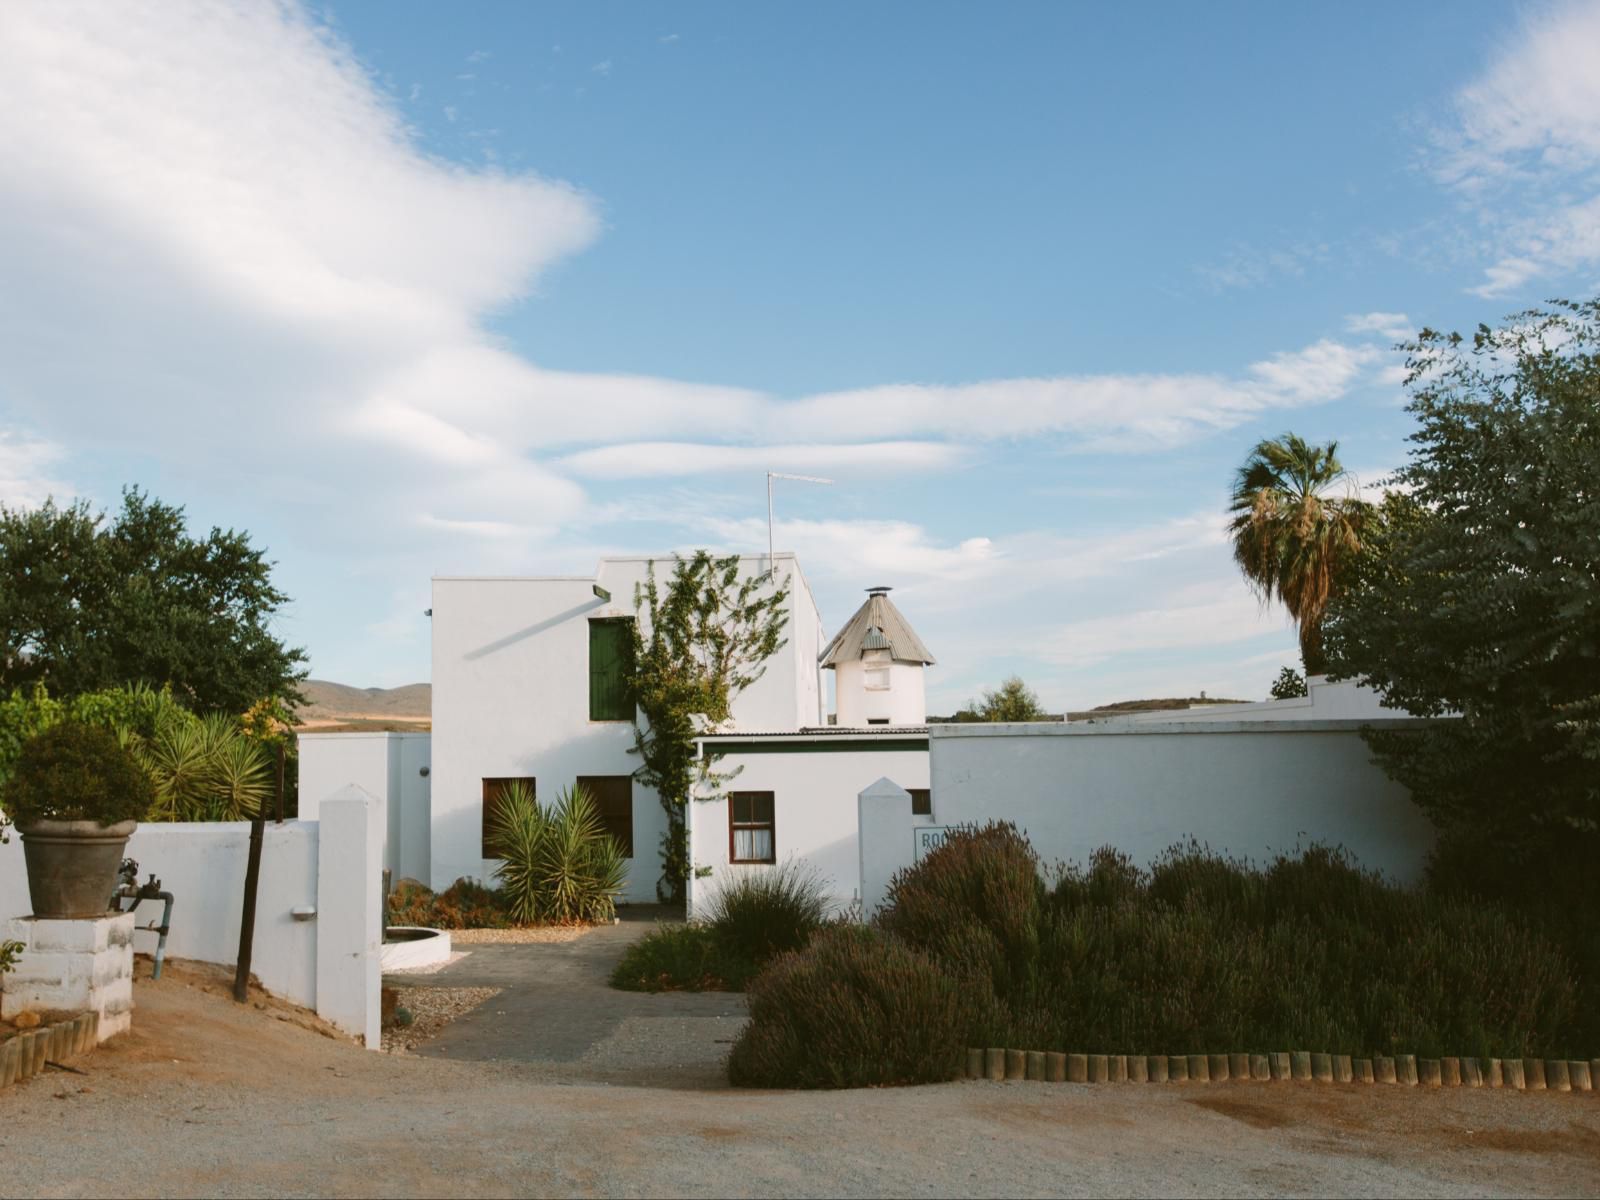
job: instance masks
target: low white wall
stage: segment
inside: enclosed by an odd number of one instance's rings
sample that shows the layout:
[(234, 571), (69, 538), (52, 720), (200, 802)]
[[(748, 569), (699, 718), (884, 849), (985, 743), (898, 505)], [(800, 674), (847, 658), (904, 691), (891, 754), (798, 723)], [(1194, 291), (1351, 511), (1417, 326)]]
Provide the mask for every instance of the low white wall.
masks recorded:
[(934, 726), (930, 731), (933, 821), (937, 826), (1010, 819), (1025, 832), (1044, 862), (1085, 863), (1096, 848), (1110, 844), (1146, 865), (1172, 846), (1193, 837), (1219, 853), (1258, 860), (1314, 843), (1343, 847), (1360, 863), (1403, 883), (1418, 880), (1434, 840), (1433, 828), (1405, 791), (1374, 763), (1356, 722), (1208, 722), (1105, 725), (1014, 724)]
[[(229, 965), (237, 961), (249, 836), (248, 822), (142, 824), (131, 837), (125, 855), (139, 861), (141, 883), (153, 872), (176, 898), (166, 953), (172, 957)], [(294, 906), (317, 904), (318, 823), (294, 821), (265, 826), (252, 969), (268, 990), (309, 1008), (316, 1004), (315, 922), (296, 922), (289, 914)], [(13, 829), (10, 843), (0, 848), (0, 916), (21, 916), (31, 912), (20, 836)], [(162, 902), (142, 901), (135, 916), (138, 927), (161, 923)], [(158, 934), (135, 932), (135, 950), (153, 955)]]
[[(336, 1025), (374, 1044), (367, 1008), (378, 1002), (377, 978), (365, 960), (369, 931), (381, 925), (381, 879), (378, 873), (383, 837), (378, 802), (357, 789), (339, 798), (340, 825), (300, 820), (265, 824), (252, 951), (252, 971), (268, 991), (323, 1014)], [(153, 871), (175, 898), (166, 955), (229, 966), (237, 962), (250, 829), (248, 822), (219, 823), (148, 823), (136, 828), (125, 854), (139, 862), (141, 883)], [(31, 913), (21, 837), (12, 829), (9, 843), (0, 846), (0, 920)], [(137, 906), (137, 928), (160, 923), (162, 902), (148, 899)], [(136, 930), (135, 950), (153, 955), (158, 934)], [(298, 921), (291, 913), (296, 907), (314, 908), (316, 916)]]
[[(716, 763), (718, 772), (737, 772), (722, 791), (770, 791), (774, 793), (776, 857), (779, 863), (802, 858), (827, 882), (834, 907), (844, 909), (861, 896), (858, 794), (876, 780), (887, 777), (903, 788), (929, 787), (929, 756), (925, 749), (891, 750), (873, 748), (871, 738), (850, 744), (855, 748), (841, 749), (840, 735), (825, 735), (835, 740), (817, 739), (823, 748), (805, 747), (795, 738), (791, 749), (726, 754)], [(690, 912), (697, 910), (728, 879), (738, 873), (764, 870), (764, 866), (729, 863), (729, 812), (725, 794), (691, 802), (689, 837), (692, 863), (696, 869), (710, 868), (710, 875), (691, 879)], [(767, 746), (791, 744), (788, 738)]]

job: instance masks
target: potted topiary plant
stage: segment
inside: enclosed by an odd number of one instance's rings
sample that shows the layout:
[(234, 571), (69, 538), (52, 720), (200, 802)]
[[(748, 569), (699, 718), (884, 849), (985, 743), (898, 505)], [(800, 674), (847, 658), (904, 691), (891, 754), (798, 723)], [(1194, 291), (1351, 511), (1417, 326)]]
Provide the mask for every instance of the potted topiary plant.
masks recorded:
[(127, 840), (153, 801), (153, 787), (146, 773), (110, 731), (68, 720), (41, 731), (24, 744), (0, 796), (0, 802), (21, 835), (34, 916), (50, 918), (96, 917), (107, 913)]

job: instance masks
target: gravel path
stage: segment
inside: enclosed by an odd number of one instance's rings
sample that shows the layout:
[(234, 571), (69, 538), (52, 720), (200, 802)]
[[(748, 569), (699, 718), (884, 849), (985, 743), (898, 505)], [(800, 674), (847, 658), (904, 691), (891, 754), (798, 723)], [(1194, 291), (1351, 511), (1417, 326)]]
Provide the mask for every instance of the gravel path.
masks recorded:
[(642, 993), (611, 989), (608, 976), (628, 944), (653, 930), (664, 913), (653, 909), (631, 909), (621, 924), (588, 928), (579, 937), (539, 944), (474, 944), (465, 956), (422, 978), (413, 973), (391, 973), (384, 982), (400, 991), (400, 1003), (413, 1008), (406, 996), (414, 988), (499, 988), (492, 1000), (463, 1014), (414, 1050), (420, 1055), (471, 1061), (513, 1061), (564, 1069), (569, 1076), (598, 1081), (681, 1088), (725, 1086), (725, 1056), (746, 1019), (743, 995), (727, 993)]
[(625, 1087), (583, 1081), (584, 1065), (467, 1062), (370, 1053), (331, 1035), (314, 1019), (270, 1000), (235, 1006), (223, 978), (170, 963), (162, 981), (138, 983), (135, 1030), (77, 1062), (87, 1075), (53, 1073), (0, 1092), (0, 1159), (6, 1195), (344, 1196), (689, 1195), (945, 1196), (1100, 1195), (1249, 1196), (1284, 1195), (1593, 1195), (1600, 1191), (1600, 1096), (1289, 1085), (1066, 1085), (963, 1083), (921, 1088), (809, 1094)]

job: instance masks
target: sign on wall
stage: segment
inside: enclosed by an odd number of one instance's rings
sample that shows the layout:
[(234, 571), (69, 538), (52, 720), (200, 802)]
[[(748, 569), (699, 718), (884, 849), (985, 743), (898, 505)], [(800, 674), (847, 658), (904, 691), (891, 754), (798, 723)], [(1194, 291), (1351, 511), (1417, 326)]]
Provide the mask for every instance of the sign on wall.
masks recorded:
[(948, 826), (918, 826), (913, 829), (914, 849), (914, 861), (919, 861), (928, 853), (942, 845), (948, 837), (952, 827)]

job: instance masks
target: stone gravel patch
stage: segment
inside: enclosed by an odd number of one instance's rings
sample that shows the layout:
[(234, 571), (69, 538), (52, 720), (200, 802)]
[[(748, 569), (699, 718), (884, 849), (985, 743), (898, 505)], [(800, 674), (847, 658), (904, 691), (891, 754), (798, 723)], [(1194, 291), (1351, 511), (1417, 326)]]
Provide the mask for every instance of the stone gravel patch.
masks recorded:
[(404, 1053), (433, 1038), (451, 1022), (498, 994), (501, 989), (488, 987), (419, 987), (406, 988), (401, 1005), (414, 1016), (411, 1024), (404, 1026), (392, 1024), (382, 1031), (382, 1048), (385, 1052)]

